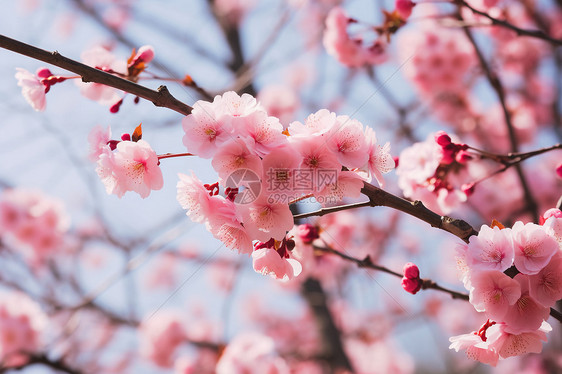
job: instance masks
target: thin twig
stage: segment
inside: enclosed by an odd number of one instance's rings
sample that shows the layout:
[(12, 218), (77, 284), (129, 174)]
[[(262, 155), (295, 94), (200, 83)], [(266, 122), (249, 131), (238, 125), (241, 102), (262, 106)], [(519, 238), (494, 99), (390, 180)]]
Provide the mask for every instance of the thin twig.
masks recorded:
[(473, 7), (464, 0), (454, 0), (454, 2), (469, 9), (474, 13), (484, 17), (491, 21), (492, 25), (501, 26), (505, 28), (509, 29), (513, 31), (519, 36), (525, 36), (537, 38), (548, 42), (558, 46), (562, 46), (562, 40), (554, 38), (550, 36), (541, 30), (537, 30), (523, 29), (516, 26), (506, 21), (498, 19), (489, 15), (488, 13), (478, 10)]
[[(507, 107), (504, 88), (499, 78), (496, 73), (492, 71), (485, 59), (483, 54), (475, 40), (470, 29), (468, 28), (463, 28), (465, 35), (473, 46), (480, 64), (490, 84), (496, 93), (503, 111), (511, 147), (511, 152), (516, 153), (518, 152), (518, 144), (514, 127), (512, 121), (511, 114)], [(523, 190), (526, 204), (526, 210), (532, 215), (535, 222), (538, 222), (537, 204), (532, 194), (521, 167), (518, 163), (515, 167), (521, 186)], [(463, 21), (460, 11), (460, 4), (457, 14), (457, 18), (461, 21)]]

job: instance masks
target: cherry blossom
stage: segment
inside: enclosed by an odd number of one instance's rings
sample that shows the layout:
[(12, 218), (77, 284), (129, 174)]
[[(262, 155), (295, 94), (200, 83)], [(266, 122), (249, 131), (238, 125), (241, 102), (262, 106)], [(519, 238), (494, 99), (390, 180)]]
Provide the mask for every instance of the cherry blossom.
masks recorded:
[(548, 263), (553, 255), (560, 250), (558, 243), (550, 236), (546, 232), (543, 227), (532, 223), (523, 224), (520, 220), (514, 224), (512, 231), (515, 254), (514, 263), (519, 271), (525, 274), (536, 274)]
[(287, 232), (293, 227), (293, 217), (288, 205), (284, 203), (271, 202), (266, 196), (262, 196), (251, 203), (240, 207), (245, 226), (252, 239), (265, 242), (272, 238), (278, 240), (282, 240)]
[(550, 310), (541, 304), (530, 295), (529, 286), (529, 276), (522, 274), (518, 274), (513, 278), (521, 285), (521, 295), (513, 305), (509, 307), (507, 313), (502, 319), (510, 333), (517, 333), (530, 331), (538, 329), (544, 321), (548, 318)]
[(512, 237), (510, 229), (501, 229), (496, 226), (491, 228), (483, 224), (477, 236), (470, 236), (467, 252), (467, 263), (472, 268), (482, 270), (496, 270), (502, 272), (509, 268), (512, 264), (514, 259), (514, 251)]
[(336, 58), (341, 63), (350, 67), (357, 67), (369, 64), (378, 64), (383, 62), (387, 59), (386, 50), (386, 43), (384, 38), (378, 38), (369, 45), (364, 46), (361, 37), (352, 38), (348, 33), (347, 28), (349, 24), (353, 22), (347, 15), (341, 7), (333, 7), (326, 19), (326, 27), (323, 38), (323, 43), (328, 53)]
[(216, 374), (260, 374), (264, 373), (279, 374), (289, 374), (289, 368), (283, 359), (276, 354), (275, 349), (275, 342), (270, 337), (257, 333), (244, 333), (235, 337), (229, 344), (220, 358), (216, 368)]
[(529, 276), (530, 287), (529, 288), (530, 295), (543, 305), (545, 306), (552, 307), (556, 301), (562, 299), (562, 255), (559, 250), (551, 259), (549, 263), (536, 274)]
[[(81, 53), (81, 58), (84, 63), (90, 66), (98, 68), (105, 71), (118, 73), (126, 77), (127, 73), (127, 61), (119, 59), (108, 50), (105, 48), (100, 46), (96, 46)], [(110, 106), (121, 100), (121, 97), (116, 89), (108, 86), (97, 83), (86, 83), (76, 79), (76, 84), (79, 86), (81, 94), (90, 99), (99, 102), (100, 104)]]
[(117, 144), (116, 148), (116, 152), (106, 151), (100, 155), (96, 171), (104, 184), (108, 194), (114, 194), (121, 198), (128, 191), (133, 191), (138, 193), (142, 198), (146, 198), (152, 190), (160, 190), (163, 186), (163, 179), (157, 155), (147, 142), (143, 140), (139, 140), (135, 142), (131, 141), (122, 141)]
[(369, 173), (375, 178), (381, 187), (384, 187), (384, 180), (382, 174), (385, 174), (391, 171), (395, 166), (395, 162), (390, 153), (390, 143), (387, 143), (382, 146), (377, 143), (375, 132), (371, 127), (365, 127), (365, 138), (368, 145), (368, 160), (367, 164)]
[(34, 110), (39, 111), (44, 111), (46, 106), (46, 87), (43, 85), (38, 77), (30, 72), (22, 68), (18, 68), (15, 76), (18, 81), (18, 86), (22, 87), (22, 93), (27, 102), (31, 105)]
[(48, 319), (47, 315), (42, 311), (40, 306), (23, 293), (14, 291), (8, 292), (3, 290), (0, 299), (0, 361), (7, 367), (20, 365), (25, 363), (28, 359), (25, 353), (32, 353), (40, 348), (42, 336), (47, 327)]
[(478, 272), (471, 277), (470, 301), (474, 306), (477, 311), (485, 311), (488, 317), (494, 320), (502, 320), (511, 304), (512, 305), (521, 297), (521, 288), (518, 282), (499, 271), (493, 270), (487, 270)]
[(167, 368), (172, 367), (173, 363), (173, 358), (176, 349), (186, 338), (184, 323), (181, 318), (179, 311), (165, 310), (160, 310), (156, 315), (147, 317), (142, 323), (139, 330), (141, 342), (140, 351), (141, 355), (155, 363), (156, 365)]

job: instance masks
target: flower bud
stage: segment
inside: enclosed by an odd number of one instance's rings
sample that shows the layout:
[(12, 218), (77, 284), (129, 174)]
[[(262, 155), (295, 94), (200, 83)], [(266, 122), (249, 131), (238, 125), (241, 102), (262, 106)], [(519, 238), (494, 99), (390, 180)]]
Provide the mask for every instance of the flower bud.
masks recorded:
[(451, 143), (451, 139), (449, 135), (446, 132), (442, 131), (438, 131), (435, 135), (435, 140), (439, 145), (443, 147)]
[(308, 224), (302, 224), (297, 227), (297, 234), (296, 234), (300, 240), (302, 240), (303, 243), (308, 244), (312, 243), (312, 241), (318, 238), (319, 238), (318, 228), (317, 227), (307, 223)]

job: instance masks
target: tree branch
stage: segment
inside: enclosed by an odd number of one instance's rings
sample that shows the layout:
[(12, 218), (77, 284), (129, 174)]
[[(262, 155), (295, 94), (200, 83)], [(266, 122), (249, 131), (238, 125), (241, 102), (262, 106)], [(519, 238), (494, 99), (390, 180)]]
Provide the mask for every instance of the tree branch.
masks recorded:
[[(516, 153), (518, 152), (518, 143), (516, 137), (515, 130), (512, 122), (511, 115), (508, 109), (503, 86), (499, 78), (496, 73), (492, 71), (485, 59), (469, 28), (463, 28), (464, 32), (474, 49), (481, 66), (490, 84), (496, 93), (503, 111), (511, 147), (511, 152)], [(538, 222), (537, 204), (531, 192), (521, 167), (518, 163), (515, 167), (521, 186), (523, 190), (526, 204), (526, 210), (531, 213), (535, 222)], [(457, 18), (462, 21), (464, 21), (460, 13), (460, 9), (461, 5), (459, 5), (459, 9), (457, 13)]]
[(39, 353), (37, 354), (29, 354), (27, 362), (18, 366), (12, 367), (0, 367), (0, 373), (6, 373), (12, 370), (16, 370), (17, 371), (22, 370), (32, 365), (40, 364), (58, 371), (70, 374), (82, 374), (83, 372), (66, 364), (62, 359), (55, 360), (48, 358), (45, 353)]
[(311, 309), (315, 318), (320, 334), (320, 346), (321, 350), (320, 357), (328, 363), (330, 368), (330, 373), (337, 373), (337, 369), (344, 369), (353, 372), (351, 364), (343, 348), (340, 332), (335, 324), (327, 304), (327, 300), (326, 295), (319, 281), (313, 278), (309, 278), (302, 284), (301, 293)]
[(84, 82), (92, 82), (110, 86), (135, 95), (152, 102), (157, 106), (171, 109), (181, 114), (186, 115), (191, 114), (192, 108), (173, 97), (165, 86), (160, 86), (157, 91), (153, 90), (130, 81), (89, 66), (63, 56), (57, 52), (50, 52), (4, 36), (0, 34), (0, 47), (59, 67), (77, 74), (81, 76)]
[(558, 46), (562, 46), (562, 40), (550, 37), (550, 36), (541, 30), (537, 30), (523, 29), (503, 20), (498, 19), (491, 16), (487, 13), (476, 9), (469, 4), (464, 0), (454, 0), (457, 4), (465, 7), (469, 9), (474, 13), (484, 17), (491, 21), (492, 25), (501, 26), (505, 28), (509, 29), (513, 31), (519, 36), (526, 36), (541, 39), (548, 42)]

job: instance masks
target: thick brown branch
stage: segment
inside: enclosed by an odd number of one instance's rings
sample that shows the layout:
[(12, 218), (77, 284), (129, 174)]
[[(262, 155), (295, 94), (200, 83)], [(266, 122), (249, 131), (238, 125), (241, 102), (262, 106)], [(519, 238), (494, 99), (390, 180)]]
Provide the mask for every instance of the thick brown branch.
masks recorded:
[(331, 369), (330, 373), (337, 373), (339, 369), (344, 369), (353, 372), (351, 364), (343, 348), (340, 332), (335, 324), (329, 309), (326, 295), (319, 281), (309, 277), (302, 285), (301, 289), (301, 293), (311, 309), (318, 327), (321, 337), (320, 341), (321, 347), (321, 358), (326, 361)]
[(419, 201), (412, 202), (401, 198), (374, 186), (364, 181), (364, 186), (361, 191), (365, 195), (370, 199), (370, 206), (386, 206), (401, 211), (417, 218), (429, 224), (433, 227), (449, 232), (466, 242), (468, 242), (470, 236), (477, 235), (477, 231), (468, 223), (459, 219), (455, 219), (445, 216), (441, 216), (427, 208)]
[(191, 114), (192, 108), (173, 97), (165, 86), (160, 86), (157, 91), (153, 90), (130, 81), (89, 66), (63, 56), (57, 52), (50, 52), (4, 36), (0, 34), (0, 47), (56, 66), (80, 75), (84, 82), (93, 82), (113, 87), (153, 102), (156, 106), (169, 108), (184, 115)]

